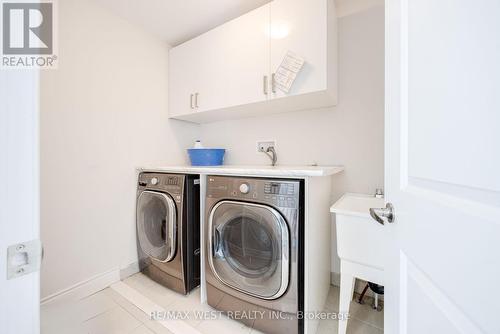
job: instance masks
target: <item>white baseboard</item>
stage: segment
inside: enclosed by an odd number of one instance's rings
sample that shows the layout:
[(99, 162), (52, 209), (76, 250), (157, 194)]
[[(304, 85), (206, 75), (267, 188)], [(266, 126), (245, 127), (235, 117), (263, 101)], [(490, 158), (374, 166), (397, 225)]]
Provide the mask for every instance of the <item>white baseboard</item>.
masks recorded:
[(120, 279), (123, 280), (139, 272), (140, 271), (139, 264), (136, 260), (135, 262), (130, 263), (129, 265), (124, 268), (120, 269)]
[(87, 280), (78, 283), (74, 285), (55, 293), (45, 297), (40, 300), (42, 305), (52, 301), (56, 299), (61, 300), (78, 300), (89, 296), (108, 287), (112, 284), (120, 281), (120, 271), (118, 267), (107, 272), (96, 275)]
[(335, 272), (331, 272), (330, 275), (330, 283), (335, 286), (340, 287), (340, 273)]

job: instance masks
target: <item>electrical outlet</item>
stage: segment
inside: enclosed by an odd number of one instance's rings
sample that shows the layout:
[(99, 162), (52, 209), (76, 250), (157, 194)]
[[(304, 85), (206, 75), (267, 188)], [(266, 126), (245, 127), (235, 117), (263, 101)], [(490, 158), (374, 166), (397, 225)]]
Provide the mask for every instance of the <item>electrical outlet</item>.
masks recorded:
[(266, 152), (269, 147), (274, 147), (275, 150), (276, 148), (276, 142), (273, 140), (269, 140), (271, 141), (261, 141), (257, 142), (257, 152)]

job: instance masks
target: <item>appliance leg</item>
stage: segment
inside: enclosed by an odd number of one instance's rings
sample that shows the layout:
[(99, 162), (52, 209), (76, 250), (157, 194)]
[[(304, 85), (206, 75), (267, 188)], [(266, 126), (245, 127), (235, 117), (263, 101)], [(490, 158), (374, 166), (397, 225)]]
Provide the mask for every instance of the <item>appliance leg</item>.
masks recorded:
[(338, 334), (346, 334), (350, 303), (353, 297), (354, 285), (355, 281), (355, 277), (349, 273), (343, 272), (341, 273), (340, 292), (339, 309)]
[(372, 308), (378, 311), (378, 312), (382, 311), (382, 307), (379, 303), (379, 294), (378, 294), (374, 292), (374, 302), (372, 306)]
[(358, 300), (359, 305), (360, 304), (364, 304), (364, 299), (363, 301), (364, 295), (365, 295), (368, 288), (369, 288), (369, 284), (367, 283), (362, 292)]
[(374, 292), (374, 302), (372, 307), (377, 310), (378, 308), (378, 294)]

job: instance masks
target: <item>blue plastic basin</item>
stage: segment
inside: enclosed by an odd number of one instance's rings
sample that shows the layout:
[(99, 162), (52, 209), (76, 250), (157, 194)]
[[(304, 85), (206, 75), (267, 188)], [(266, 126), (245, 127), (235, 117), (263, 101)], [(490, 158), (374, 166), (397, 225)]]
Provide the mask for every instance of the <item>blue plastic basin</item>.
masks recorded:
[(188, 153), (192, 166), (218, 166), (223, 165), (224, 157), (225, 153), (225, 149), (209, 149), (206, 148), (202, 149), (187, 149)]

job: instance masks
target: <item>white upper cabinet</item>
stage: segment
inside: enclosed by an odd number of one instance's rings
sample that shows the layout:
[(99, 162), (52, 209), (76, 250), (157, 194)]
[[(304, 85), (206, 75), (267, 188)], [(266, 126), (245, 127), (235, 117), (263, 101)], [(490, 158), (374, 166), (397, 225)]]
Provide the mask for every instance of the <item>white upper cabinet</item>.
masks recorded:
[(206, 40), (200, 36), (170, 50), (169, 55), (169, 115), (173, 118), (181, 117), (193, 113), (196, 109), (196, 93), (201, 90), (202, 80), (206, 75), (202, 72), (206, 71), (205, 64), (199, 50), (204, 49)]
[(292, 53), (305, 60), (303, 67), (290, 89), (287, 93), (275, 88), (273, 92), (273, 98), (297, 95), (325, 90), (327, 86), (327, 74), (328, 70), (327, 61), (327, 14), (327, 1), (321, 0), (273, 0), (271, 4), (271, 47), (270, 60), (272, 75), (276, 72), (288, 52)]
[(215, 110), (265, 101), (269, 98), (264, 91), (263, 79), (269, 74), (269, 44), (268, 31), (270, 15), (270, 5), (268, 4), (214, 29), (201, 36), (207, 41), (207, 49), (199, 50), (204, 65), (202, 85), (199, 89), (198, 104), (197, 112)]
[[(275, 0), (170, 50), (169, 68), (169, 85), (170, 117), (200, 123), (282, 112), (310, 109), (335, 105), (337, 96), (336, 71), (337, 59), (336, 46), (337, 32), (334, 0)], [(275, 83), (274, 76), (288, 51), (304, 59), (304, 65), (288, 92), (283, 92)]]

